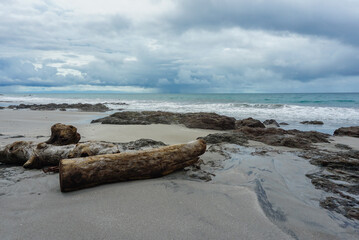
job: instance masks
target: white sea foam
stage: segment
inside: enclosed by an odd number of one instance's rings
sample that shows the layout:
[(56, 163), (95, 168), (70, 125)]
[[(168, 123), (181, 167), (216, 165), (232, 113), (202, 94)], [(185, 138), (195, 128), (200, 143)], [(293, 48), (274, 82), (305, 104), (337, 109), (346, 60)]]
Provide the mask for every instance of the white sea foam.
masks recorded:
[[(141, 100), (125, 100), (102, 98), (77, 98), (73, 96), (69, 97), (41, 97), (28, 95), (18, 96), (5, 96), (0, 96), (0, 104), (4, 106), (11, 104), (18, 104), (22, 103), (27, 104), (65, 103), (88, 103), (92, 104), (99, 103), (103, 103), (113, 109), (121, 109), (134, 111), (153, 110), (176, 112), (212, 112), (233, 117), (237, 119), (241, 119), (251, 117), (261, 120), (270, 119), (275, 119), (279, 122), (286, 122), (290, 124), (288, 128), (294, 128), (306, 130), (316, 130), (331, 133), (336, 128), (343, 126), (348, 126), (359, 125), (359, 108), (353, 108), (333, 107), (311, 106), (304, 106), (284, 104), (237, 103), (214, 103), (181, 101)], [(319, 120), (325, 123), (323, 126), (306, 126), (298, 123), (306, 120)], [(115, 103), (126, 103), (129, 105), (119, 105)]]

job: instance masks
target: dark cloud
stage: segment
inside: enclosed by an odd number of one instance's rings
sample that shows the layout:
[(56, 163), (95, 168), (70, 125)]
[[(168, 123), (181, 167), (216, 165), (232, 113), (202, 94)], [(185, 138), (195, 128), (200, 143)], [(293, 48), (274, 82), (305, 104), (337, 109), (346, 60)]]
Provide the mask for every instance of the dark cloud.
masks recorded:
[(237, 26), (244, 28), (269, 30), (274, 31), (286, 31), (338, 39), (354, 45), (359, 45), (359, 32), (354, 29), (359, 29), (359, 6), (358, 2), (350, 0), (338, 1), (316, 0), (295, 0), (289, 1), (285, 0), (257, 1), (235, 0), (214, 1), (200, 0), (195, 1), (187, 0), (182, 0), (178, 2), (178, 11), (174, 14), (172, 13), (165, 17), (171, 22), (172, 27), (185, 31), (190, 28), (201, 28), (214, 29)]
[[(161, 92), (211, 92), (304, 91), (309, 85), (311, 90), (325, 88), (329, 91), (342, 89), (359, 90), (359, 33), (354, 29), (359, 29), (357, 10), (359, 5), (352, 1), (337, 2), (331, 1), (217, 1), (176, 1), (174, 6), (165, 8), (160, 11), (156, 8), (142, 10), (143, 14), (150, 14), (146, 17), (131, 13), (112, 11), (103, 13), (92, 8), (86, 13), (86, 5), (79, 9), (69, 9), (56, 5), (56, 1), (29, 0), (30, 4), (24, 5), (7, 2), (0, 2), (0, 51), (2, 55), (0, 59), (0, 86), (22, 86), (65, 87), (70, 85), (115, 86), (135, 87), (135, 89), (156, 89)], [(134, 4), (130, 1), (126, 4)]]

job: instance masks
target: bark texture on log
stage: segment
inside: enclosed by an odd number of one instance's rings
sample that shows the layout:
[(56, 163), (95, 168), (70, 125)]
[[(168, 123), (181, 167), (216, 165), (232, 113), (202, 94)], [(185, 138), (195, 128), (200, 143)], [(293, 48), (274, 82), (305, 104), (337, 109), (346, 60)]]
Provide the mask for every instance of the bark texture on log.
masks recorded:
[(0, 150), (0, 161), (1, 163), (10, 164), (21, 165), (25, 163), (33, 154), (34, 150), (36, 149), (37, 143), (29, 141), (30, 142), (24, 141), (17, 141), (7, 145), (4, 148)]
[(61, 192), (67, 192), (87, 188), (102, 184), (121, 181), (153, 178), (163, 176), (193, 164), (198, 161), (198, 156), (202, 155), (206, 149), (206, 143), (202, 139), (185, 144), (181, 144), (169, 146), (143, 151), (101, 155), (82, 158), (68, 159), (61, 159), (59, 166), (60, 182)]
[(49, 144), (43, 143), (38, 144), (31, 157), (23, 166), (25, 168), (41, 168), (45, 166), (57, 166), (61, 159), (72, 158), (97, 155), (106, 154), (120, 153), (118, 146), (112, 143), (100, 142), (91, 141), (89, 142), (81, 143), (62, 146), (57, 146)]
[(23, 165), (24, 168), (41, 168), (47, 166), (54, 166), (58, 165), (60, 160), (66, 158), (72, 158), (81, 157), (104, 154), (120, 153), (123, 144), (119, 144), (103, 142), (93, 141), (62, 146), (58, 146), (50, 144), (22, 141), (18, 141), (7, 145), (2, 149), (0, 149), (0, 162), (5, 164), (18, 165)]
[(58, 166), (60, 160), (67, 158), (74, 158), (117, 153), (125, 151), (136, 150), (166, 146), (163, 142), (156, 141), (149, 139), (140, 139), (138, 140), (126, 143), (112, 143), (108, 142), (92, 141), (75, 144), (71, 144), (63, 146), (58, 146), (50, 144), (22, 141), (18, 141), (7, 145), (0, 149), (0, 163), (15, 165), (22, 165), (26, 168), (41, 168), (47, 166)]

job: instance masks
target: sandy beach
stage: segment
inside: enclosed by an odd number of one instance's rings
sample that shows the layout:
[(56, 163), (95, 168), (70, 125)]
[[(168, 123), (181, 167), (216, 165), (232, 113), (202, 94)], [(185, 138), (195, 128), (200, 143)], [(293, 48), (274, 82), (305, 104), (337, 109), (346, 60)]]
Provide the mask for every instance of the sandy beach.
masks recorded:
[[(207, 171), (215, 175), (210, 182), (191, 177), (192, 171), (180, 171), (162, 178), (109, 184), (69, 193), (60, 193), (58, 174), (46, 174), (40, 170), (26, 170), (18, 166), (0, 165), (0, 239), (7, 239), (358, 239), (358, 222), (328, 211), (320, 207), (318, 202), (325, 192), (314, 188), (305, 174), (318, 168), (294, 154), (298, 150), (284, 147), (273, 147), (251, 140), (247, 147), (230, 144), (221, 145), (222, 150), (232, 158), (227, 159), (210, 149), (200, 158), (207, 162), (213, 161), (212, 166), (207, 166)], [(93, 140), (115, 142), (126, 142), (144, 138), (148, 138), (169, 144), (184, 143), (209, 134), (224, 132), (214, 130), (190, 129), (180, 125), (118, 125), (90, 124), (91, 120), (108, 115), (101, 113), (63, 112), (57, 111), (26, 111), (1, 110), (0, 115), (0, 146), (19, 140), (43, 142), (49, 138), (51, 125), (58, 122), (75, 125), (82, 137), (81, 141)], [(332, 142), (322, 146), (328, 148), (340, 143), (350, 144), (352, 148), (359, 150), (358, 141), (345, 137), (335, 137)], [(264, 150), (268, 152), (263, 155), (255, 154)]]

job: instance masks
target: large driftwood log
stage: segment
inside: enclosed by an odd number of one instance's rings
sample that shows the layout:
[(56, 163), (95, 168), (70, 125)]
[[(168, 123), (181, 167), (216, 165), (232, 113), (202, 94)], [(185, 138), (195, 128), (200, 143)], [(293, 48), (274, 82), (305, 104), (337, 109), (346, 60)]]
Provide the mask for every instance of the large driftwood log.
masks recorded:
[(61, 159), (59, 166), (60, 182), (61, 192), (68, 192), (107, 183), (130, 180), (145, 179), (163, 176), (193, 164), (198, 161), (198, 156), (202, 155), (206, 149), (206, 145), (205, 141), (200, 139), (189, 143), (169, 146), (143, 151), (101, 155), (82, 158), (68, 159)]

